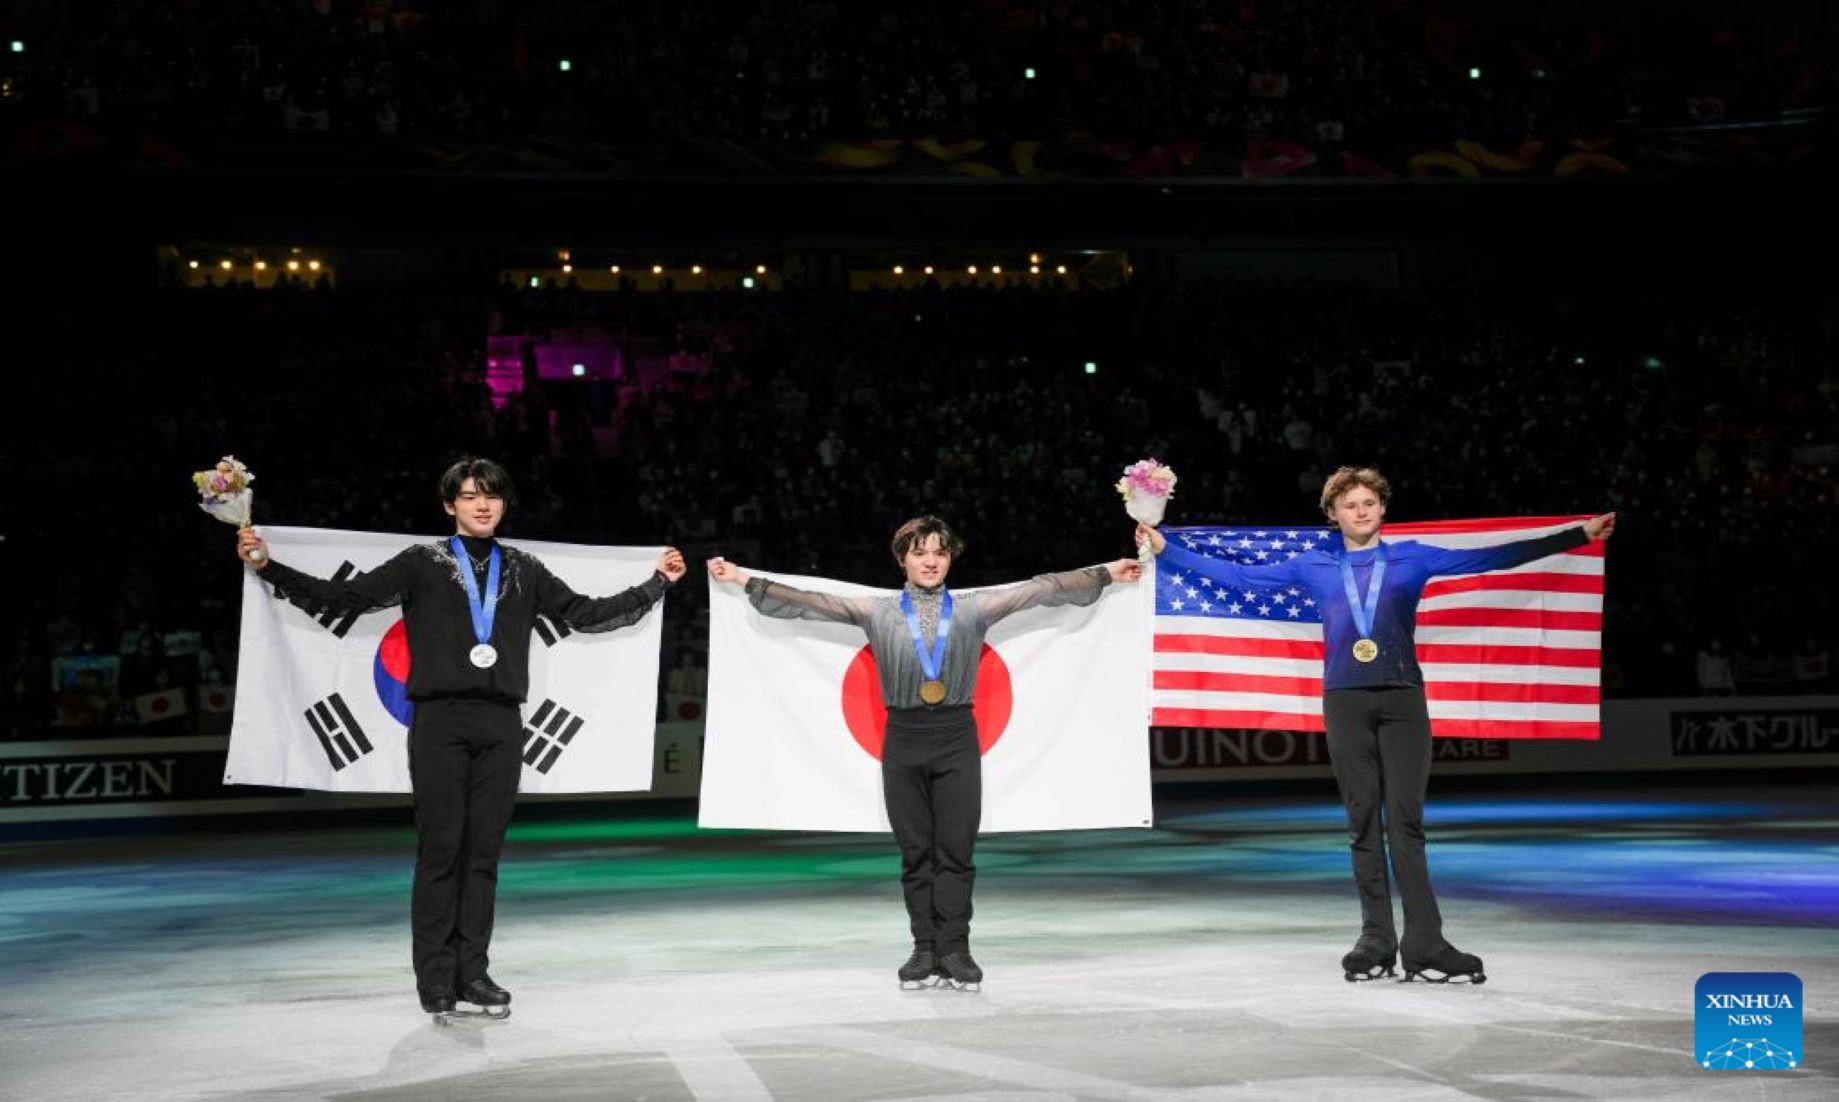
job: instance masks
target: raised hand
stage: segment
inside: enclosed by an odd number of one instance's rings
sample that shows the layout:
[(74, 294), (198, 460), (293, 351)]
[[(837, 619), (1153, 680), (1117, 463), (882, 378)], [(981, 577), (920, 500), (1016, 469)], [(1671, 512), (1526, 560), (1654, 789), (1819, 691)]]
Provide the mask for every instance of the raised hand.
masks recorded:
[(265, 568), (269, 561), (265, 540), (256, 533), (253, 528), (241, 528), (238, 533), (237, 554), (242, 561), (257, 570)]
[(743, 585), (749, 580), (749, 576), (741, 569), (719, 556), (708, 560), (707, 565), (708, 572), (713, 579), (724, 584)]
[(1153, 527), (1145, 524), (1139, 523), (1136, 530), (1136, 538), (1139, 544), (1147, 540), (1153, 553), (1158, 555), (1162, 553), (1166, 545), (1166, 540), (1160, 531)]
[(1141, 579), (1143, 572), (1143, 567), (1141, 562), (1135, 559), (1122, 559), (1106, 564), (1106, 569), (1114, 583), (1134, 583)]
[(674, 548), (666, 548), (660, 557), (656, 569), (666, 577), (668, 581), (674, 584), (682, 578), (687, 571), (687, 566), (680, 551)]
[(1584, 523), (1583, 527), (1585, 532), (1592, 541), (1599, 541), (1606, 540), (1613, 534), (1617, 515), (1614, 511), (1595, 517)]

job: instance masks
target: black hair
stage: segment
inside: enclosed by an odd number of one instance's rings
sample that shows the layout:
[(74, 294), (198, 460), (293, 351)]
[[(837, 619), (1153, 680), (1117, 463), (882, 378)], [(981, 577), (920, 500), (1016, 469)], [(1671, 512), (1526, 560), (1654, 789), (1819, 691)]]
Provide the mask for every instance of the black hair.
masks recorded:
[(458, 499), (463, 482), (470, 478), (480, 492), (504, 498), (508, 501), (512, 495), (512, 483), (509, 473), (503, 466), (489, 459), (466, 457), (452, 464), (441, 476), (439, 486), (441, 500), (450, 506)]

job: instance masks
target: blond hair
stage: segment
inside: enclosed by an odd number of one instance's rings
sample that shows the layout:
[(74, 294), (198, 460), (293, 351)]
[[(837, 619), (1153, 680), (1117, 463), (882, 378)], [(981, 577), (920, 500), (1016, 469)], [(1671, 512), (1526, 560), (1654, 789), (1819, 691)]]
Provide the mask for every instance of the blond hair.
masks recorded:
[(1390, 483), (1376, 468), (1342, 466), (1330, 475), (1323, 487), (1320, 503), (1324, 514), (1333, 520), (1335, 502), (1344, 494), (1356, 488), (1363, 487), (1372, 491), (1383, 505), (1389, 502), (1391, 491)]

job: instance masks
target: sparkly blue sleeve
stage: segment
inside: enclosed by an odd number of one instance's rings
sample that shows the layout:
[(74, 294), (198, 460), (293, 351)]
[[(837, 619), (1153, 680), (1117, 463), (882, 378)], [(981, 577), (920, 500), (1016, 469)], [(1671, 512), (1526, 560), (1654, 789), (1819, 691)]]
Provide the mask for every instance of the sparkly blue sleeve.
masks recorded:
[(1443, 548), (1420, 544), (1429, 575), (1473, 574), (1514, 568), (1587, 544), (1589, 539), (1580, 524), (1538, 537), (1479, 548)]
[(1234, 588), (1256, 588), (1296, 583), (1295, 560), (1289, 559), (1277, 563), (1255, 566), (1249, 566), (1198, 554), (1187, 549), (1174, 540), (1169, 540), (1158, 557), (1161, 569), (1173, 568), (1209, 578), (1218, 584)]

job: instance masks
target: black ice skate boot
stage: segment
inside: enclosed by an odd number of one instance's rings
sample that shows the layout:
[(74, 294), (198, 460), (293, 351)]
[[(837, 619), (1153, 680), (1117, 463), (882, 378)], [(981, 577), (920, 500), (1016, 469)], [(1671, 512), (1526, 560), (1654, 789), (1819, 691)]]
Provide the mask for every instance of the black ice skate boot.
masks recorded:
[(490, 976), (482, 976), (461, 985), (457, 1000), (466, 1008), (461, 1012), (494, 1019), (507, 1018), (510, 1014), (511, 994), (491, 981)]
[(443, 1020), (445, 1016), (454, 1013), (456, 1006), (456, 999), (453, 991), (446, 989), (418, 988), (418, 994), (423, 1011), (434, 1016), (437, 1022)]
[(916, 944), (910, 956), (897, 972), (901, 990), (919, 990), (937, 985), (937, 964), (932, 947), (928, 945)]
[(968, 991), (980, 991), (984, 973), (966, 949), (944, 954), (938, 961), (936, 973), (944, 987)]
[(1475, 955), (1463, 952), (1444, 941), (1433, 952), (1423, 955), (1408, 950), (1404, 955), (1405, 982), (1419, 981), (1438, 984), (1455, 983), (1483, 984), (1487, 981), (1482, 960)]
[(1361, 982), (1395, 976), (1396, 950), (1384, 941), (1374, 935), (1362, 935), (1351, 950), (1342, 959), (1344, 978), (1349, 982)]

